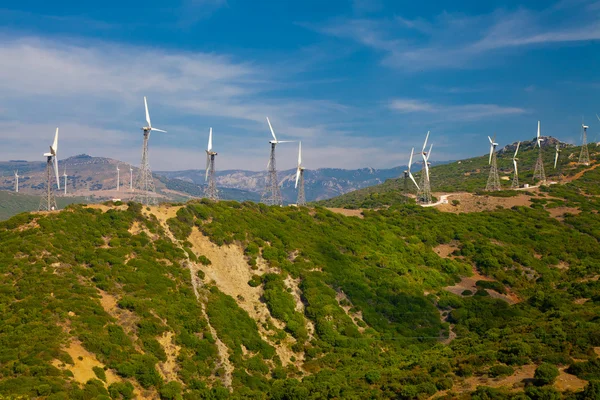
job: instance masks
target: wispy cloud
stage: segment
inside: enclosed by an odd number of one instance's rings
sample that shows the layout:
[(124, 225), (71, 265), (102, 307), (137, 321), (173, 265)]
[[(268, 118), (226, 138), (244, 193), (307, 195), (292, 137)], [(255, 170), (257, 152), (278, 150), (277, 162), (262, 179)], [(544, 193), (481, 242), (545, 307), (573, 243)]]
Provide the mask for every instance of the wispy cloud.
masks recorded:
[(574, 14), (572, 18), (560, 18), (566, 12), (560, 8), (552, 7), (542, 12), (535, 12), (522, 8), (512, 11), (500, 10), (484, 15), (470, 15), (443, 13), (430, 20), (420, 19), (407, 19), (400, 16), (384, 19), (357, 19), (339, 18), (327, 24), (313, 28), (325, 34), (341, 38), (349, 39), (382, 53), (382, 63), (390, 67), (412, 71), (445, 68), (476, 68), (489, 64), (489, 55), (535, 46), (550, 45), (566, 45), (570, 43), (600, 40), (600, 29), (599, 10), (591, 1), (583, 1), (588, 7), (570, 5)]
[(419, 113), (436, 114), (441, 118), (446, 120), (461, 121), (471, 121), (500, 116), (515, 115), (523, 114), (527, 112), (525, 109), (516, 107), (506, 107), (493, 104), (476, 104), (454, 105), (441, 105), (413, 99), (394, 99), (389, 104), (389, 108), (400, 113)]

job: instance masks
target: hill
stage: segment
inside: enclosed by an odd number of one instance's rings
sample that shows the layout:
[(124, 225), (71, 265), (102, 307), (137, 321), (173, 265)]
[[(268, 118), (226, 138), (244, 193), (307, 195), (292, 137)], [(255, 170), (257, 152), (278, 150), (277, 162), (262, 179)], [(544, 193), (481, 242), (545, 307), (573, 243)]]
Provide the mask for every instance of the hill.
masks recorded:
[(364, 210), (359, 217), (346, 217), (323, 208), (270, 207), (252, 203), (194, 201), (186, 204), (145, 208), (138, 204), (74, 205), (61, 212), (22, 214), (0, 223), (0, 307), (3, 317), (0, 340), (0, 396), (55, 399), (132, 398), (194, 399), (257, 398), (368, 398), (525, 399), (594, 398), (600, 377), (600, 296), (600, 228), (600, 169), (591, 169), (567, 184), (544, 187), (531, 195), (530, 205), (468, 213), (449, 213), (409, 204), (396, 205), (377, 211)]
[[(485, 188), (489, 173), (489, 153), (479, 157), (456, 161), (441, 165), (430, 167), (430, 179), (433, 192), (446, 193), (466, 192), (471, 193), (482, 192)], [(366, 208), (379, 207), (406, 201), (402, 194), (404, 186), (404, 178), (397, 178), (388, 180), (381, 184), (351, 192), (337, 197), (321, 201), (316, 204), (328, 207)], [(545, 137), (543, 148), (543, 154), (547, 179), (551, 181), (561, 181), (584, 170), (584, 166), (579, 166), (577, 162), (581, 148), (563, 143), (552, 137)], [(519, 178), (520, 184), (536, 185), (533, 179), (533, 172), (538, 153), (534, 140), (522, 142), (518, 154)], [(513, 143), (502, 148), (497, 154), (497, 161), (501, 185), (506, 191), (511, 188), (514, 169), (512, 159), (517, 143)], [(555, 144), (561, 145), (561, 151), (556, 170), (554, 168)], [(590, 157), (597, 158), (599, 148), (594, 144), (589, 145)], [(413, 182), (407, 181), (408, 193), (413, 195), (417, 193)], [(421, 172), (413, 174), (419, 183)]]
[[(40, 197), (20, 193), (16, 193), (4, 191), (0, 191), (0, 222), (22, 212), (29, 212), (38, 210), (40, 202)], [(60, 209), (74, 203), (84, 203), (85, 199), (82, 197), (70, 197), (66, 198), (62, 197), (57, 197), (57, 204)]]

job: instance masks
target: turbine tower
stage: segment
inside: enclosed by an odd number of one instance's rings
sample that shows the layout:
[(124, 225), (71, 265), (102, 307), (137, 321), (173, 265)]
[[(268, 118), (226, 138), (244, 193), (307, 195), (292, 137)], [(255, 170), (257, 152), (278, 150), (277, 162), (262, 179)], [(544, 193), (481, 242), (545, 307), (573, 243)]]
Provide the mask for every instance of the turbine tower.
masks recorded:
[(152, 127), (148, 109), (146, 97), (144, 98), (147, 126), (142, 127), (144, 137), (141, 163), (136, 185), (138, 191), (134, 197), (134, 200), (146, 205), (154, 205), (157, 203), (154, 182), (149, 162), (148, 149), (148, 142), (151, 131), (156, 131), (166, 133), (166, 131), (155, 128)]
[(66, 173), (66, 166), (65, 164), (63, 176), (64, 178), (64, 196), (68, 195), (67, 194), (67, 179), (68, 175)]
[(50, 211), (58, 209), (57, 205), (55, 195), (52, 189), (52, 184), (51, 182), (53, 169), (56, 180), (57, 187), (60, 191), (60, 181), (59, 177), (57, 153), (58, 141), (58, 134), (59, 130), (57, 127), (53, 144), (50, 147), (50, 152), (43, 155), (47, 158), (46, 173), (46, 192), (42, 195), (38, 211)]
[(266, 186), (260, 202), (262, 202), (268, 205), (277, 205), (281, 206), (283, 202), (278, 180), (277, 174), (275, 153), (276, 145), (280, 143), (287, 143), (292, 141), (279, 141), (277, 139), (269, 119), (270, 118), (266, 117), (268, 124), (274, 140), (269, 141), (271, 148), (269, 161), (267, 167), (268, 173)]
[(424, 204), (430, 204), (432, 201), (432, 197), (430, 183), (429, 168), (429, 164), (428, 159), (431, 152), (432, 144), (428, 153), (425, 150), (430, 132), (428, 130), (421, 153), (423, 161), (423, 169), (421, 172), (421, 183), (418, 187), (419, 189), (417, 193), (417, 202)]
[(120, 171), (118, 163), (116, 167), (117, 176), (117, 180), (116, 191), (119, 191), (120, 187)]
[(215, 167), (215, 157), (218, 153), (214, 152), (212, 149), (212, 126), (209, 131), (209, 135), (208, 144), (206, 152), (206, 170), (205, 179), (208, 183), (205, 189), (205, 197), (211, 200), (216, 201), (218, 200), (218, 191), (216, 186)]
[(538, 158), (535, 165), (533, 178), (538, 180), (542, 184), (546, 183), (546, 178), (544, 168), (542, 151), (541, 147), (541, 143), (544, 139), (541, 136), (540, 121), (538, 121), (538, 126), (536, 144), (539, 148)]
[(488, 136), (490, 144), (490, 149), (489, 164), (491, 165), (490, 172), (485, 190), (488, 191), (497, 191), (501, 190), (501, 187), (498, 173), (497, 164), (497, 158), (495, 150), (498, 145), (496, 142), (496, 134), (493, 140)]
[(15, 192), (18, 193), (19, 191), (19, 179), (18, 170), (16, 170), (14, 175), (15, 177)]
[(304, 172), (305, 168), (302, 166), (301, 149), (301, 142), (299, 142), (298, 165), (297, 164), (296, 182), (294, 187), (298, 189), (297, 202), (297, 206), (305, 206), (306, 204), (304, 185)]
[(517, 163), (518, 159), (517, 156), (520, 144), (520, 140), (517, 145), (515, 153), (512, 160), (513, 160), (514, 170), (514, 175), (511, 187), (512, 189), (516, 189), (519, 188), (518, 171), (518, 167)]
[(583, 132), (582, 137), (582, 146), (579, 159), (579, 164), (582, 164), (588, 166), (590, 163), (589, 159), (589, 155), (587, 143), (587, 132), (588, 126), (582, 124), (582, 128)]

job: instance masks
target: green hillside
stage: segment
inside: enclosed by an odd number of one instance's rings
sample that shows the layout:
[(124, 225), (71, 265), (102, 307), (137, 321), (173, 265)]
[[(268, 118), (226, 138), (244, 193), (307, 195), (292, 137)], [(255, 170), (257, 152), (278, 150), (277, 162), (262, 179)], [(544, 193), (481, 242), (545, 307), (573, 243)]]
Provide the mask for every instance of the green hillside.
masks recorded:
[[(449, 193), (456, 192), (482, 192), (486, 185), (490, 169), (488, 154), (479, 157), (471, 158), (429, 168), (432, 191)], [(327, 207), (374, 208), (406, 201), (402, 194), (404, 186), (404, 178), (386, 180), (383, 184), (354, 191), (334, 198), (315, 203)], [(556, 170), (554, 167), (554, 161), (555, 151), (554, 146), (550, 145), (543, 148), (543, 155), (547, 180), (559, 180), (562, 175), (571, 176), (583, 170), (583, 166), (575, 165), (582, 147), (562, 147)], [(533, 142), (522, 142), (518, 155), (519, 179), (521, 186), (525, 183), (531, 185), (538, 184), (533, 179), (533, 172), (538, 153)], [(516, 144), (508, 146), (508, 150), (499, 152), (497, 158), (500, 180), (503, 189), (510, 190), (512, 182), (514, 169), (512, 160)], [(590, 145), (590, 158), (596, 158), (597, 150), (595, 145)], [(410, 180), (408, 183), (409, 193), (416, 194), (416, 188)], [(421, 172), (414, 174), (416, 181), (420, 182)]]
[[(594, 399), (600, 389), (600, 262), (600, 171), (596, 168), (570, 184), (549, 186), (533, 199), (531, 206), (477, 213), (452, 214), (408, 204), (363, 213), (364, 218), (346, 217), (321, 208), (269, 207), (248, 202), (191, 202), (187, 204), (146, 208), (138, 204), (85, 207), (77, 204), (60, 213), (22, 214), (0, 223), (0, 308), (4, 320), (0, 327), (0, 395), (9, 398), (87, 399), (125, 398), (200, 399), (254, 398), (259, 399), (424, 399), (434, 396), (447, 399)], [(559, 206), (565, 210), (560, 220), (550, 215)]]
[[(40, 203), (40, 196), (36, 196), (24, 194), (5, 191), (0, 191), (0, 221), (7, 219), (17, 214), (22, 212), (37, 211)], [(61, 209), (70, 204), (84, 202), (84, 198), (80, 197), (57, 197), (57, 206)]]

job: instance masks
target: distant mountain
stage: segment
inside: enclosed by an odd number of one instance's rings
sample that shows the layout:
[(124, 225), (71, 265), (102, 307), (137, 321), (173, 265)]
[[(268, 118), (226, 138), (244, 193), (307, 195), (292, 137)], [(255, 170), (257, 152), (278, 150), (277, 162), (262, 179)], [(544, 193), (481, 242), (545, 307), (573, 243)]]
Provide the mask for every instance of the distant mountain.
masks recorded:
[[(313, 170), (305, 169), (305, 190), (307, 201), (314, 201), (326, 199), (367, 187), (383, 183), (388, 179), (399, 177), (407, 166), (398, 166), (388, 169), (364, 168), (353, 170), (330, 168), (325, 168)], [(225, 170), (216, 172), (218, 187), (222, 188), (242, 190), (261, 195), (266, 184), (267, 178), (267, 171)], [(292, 203), (296, 201), (297, 192), (295, 188), (296, 169), (289, 169), (283, 171), (279, 171), (278, 175), (282, 188), (282, 195), (286, 203)], [(196, 170), (170, 171), (159, 171), (155, 174), (172, 179), (203, 185), (205, 180), (205, 170)], [(413, 171), (418, 171), (421, 167), (416, 163)], [(435, 166), (446, 162), (434, 162)]]
[[(62, 174), (66, 169), (68, 192), (69, 196), (93, 196), (96, 201), (111, 199), (117, 197), (127, 200), (131, 194), (129, 190), (130, 178), (129, 164), (114, 159), (102, 157), (94, 157), (84, 154), (59, 160), (59, 172), (61, 176), (61, 188), (64, 181)], [(0, 162), (0, 190), (13, 191), (15, 186), (14, 172), (19, 170), (19, 189), (22, 194), (39, 195), (44, 188), (46, 162), (31, 162), (20, 160), (12, 160), (7, 162)], [(155, 176), (156, 192), (162, 195), (164, 200), (173, 201), (181, 201), (194, 197), (202, 197), (203, 186), (192, 183)], [(259, 196), (255, 193), (233, 188), (220, 188), (221, 199), (242, 201), (247, 200), (259, 201)], [(121, 177), (120, 191), (116, 191), (117, 183), (116, 169), (119, 164), (121, 171)], [(134, 183), (138, 172), (138, 168), (133, 166), (133, 177)]]

